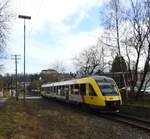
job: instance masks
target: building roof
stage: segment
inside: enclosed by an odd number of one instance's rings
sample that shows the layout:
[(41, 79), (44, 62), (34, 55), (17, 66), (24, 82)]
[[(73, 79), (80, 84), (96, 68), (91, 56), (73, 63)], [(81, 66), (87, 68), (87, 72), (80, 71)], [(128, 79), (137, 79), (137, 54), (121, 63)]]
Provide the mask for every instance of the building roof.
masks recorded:
[(52, 69), (44, 69), (46, 70), (42, 70), (41, 73), (47, 74), (54, 73), (58, 73), (56, 70)]

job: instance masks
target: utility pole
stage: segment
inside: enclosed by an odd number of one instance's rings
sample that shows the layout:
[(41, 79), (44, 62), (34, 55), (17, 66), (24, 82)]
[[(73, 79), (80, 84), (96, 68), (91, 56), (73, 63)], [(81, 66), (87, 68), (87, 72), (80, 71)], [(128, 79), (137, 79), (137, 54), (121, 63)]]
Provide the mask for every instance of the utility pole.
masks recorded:
[(18, 102), (18, 95), (19, 97), (18, 88), (18, 77), (17, 68), (18, 60), (20, 60), (20, 56), (19, 58), (20, 55), (14, 54), (16, 55), (12, 55), (12, 60), (15, 60), (15, 67), (16, 81), (16, 99)]
[(24, 20), (24, 96), (23, 94), (24, 105), (25, 103), (26, 90), (25, 83), (26, 82), (25, 71), (26, 62), (25, 58), (26, 60), (25, 56), (26, 48), (25, 50), (26, 46), (25, 48), (25, 41), (26, 43), (25, 39), (26, 41), (25, 37), (25, 33), (26, 29), (25, 22), (26, 19), (30, 20), (31, 18), (31, 16), (19, 15), (18, 14), (18, 18), (20, 18)]

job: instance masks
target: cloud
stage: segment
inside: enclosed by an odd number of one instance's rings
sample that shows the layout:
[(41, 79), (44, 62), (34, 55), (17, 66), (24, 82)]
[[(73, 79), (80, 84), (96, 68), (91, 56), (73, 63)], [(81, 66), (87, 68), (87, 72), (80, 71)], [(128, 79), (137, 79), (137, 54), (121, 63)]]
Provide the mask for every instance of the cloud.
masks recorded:
[[(35, 64), (39, 65), (37, 64), (41, 63), (41, 67), (49, 68), (55, 61), (64, 61), (65, 64), (68, 72), (73, 69), (69, 67), (72, 67), (72, 58), (80, 52), (85, 49), (93, 45), (96, 45), (97, 39), (99, 35), (99, 29), (96, 29), (92, 32), (82, 32), (78, 34), (62, 36), (60, 43), (60, 46), (62, 42), (62, 46), (58, 47), (58, 46), (54, 44), (52, 49), (49, 45), (45, 45), (43, 50), (42, 43), (38, 43), (41, 45), (36, 44), (37, 42), (35, 44), (31, 44), (32, 47), (30, 49), (29, 54), (28, 52), (29, 59), (33, 59), (30, 61), (35, 61), (34, 65)], [(33, 53), (36, 49), (36, 53), (33, 54)], [(31, 64), (32, 63), (28, 64), (31, 65)]]
[[(70, 16), (74, 15), (75, 13), (79, 13), (80, 15), (79, 19), (83, 18), (85, 15), (84, 11), (88, 11), (91, 7), (101, 5), (101, 3), (104, 1), (100, 0), (12, 0), (13, 2), (13, 6), (15, 10), (16, 14), (23, 14), (30, 15), (32, 18), (31, 22), (33, 30), (34, 29), (38, 29), (46, 22), (48, 22), (53, 25), (62, 23), (64, 20)], [(83, 12), (80, 12), (81, 11)]]
[(82, 21), (84, 18), (88, 16), (87, 11), (81, 11), (79, 14), (78, 18), (74, 24), (75, 27), (79, 25)]
[[(17, 15), (20, 14), (31, 15), (31, 20), (26, 22), (26, 52), (27, 72), (40, 72), (41, 69), (47, 68), (53, 63), (58, 60), (65, 61), (66, 65), (67, 65), (68, 71), (72, 69), (71, 66), (71, 57), (77, 54), (84, 49), (92, 45), (95, 45), (100, 31), (99, 27), (94, 25), (92, 29), (88, 30), (88, 26), (86, 29), (82, 30), (82, 28), (77, 28), (83, 21), (87, 17), (89, 18), (86, 20), (93, 20), (90, 14), (90, 13), (94, 7), (100, 6), (103, 1), (101, 0), (54, 0), (12, 0), (13, 7), (16, 14), (16, 19), (13, 24), (12, 32), (9, 44), (10, 53), (12, 54), (16, 53), (17, 54), (21, 54), (21, 59), (18, 65), (21, 73), (23, 69), (23, 20), (17, 18)], [(74, 26), (70, 23), (66, 25), (66, 20), (70, 19), (74, 15), (79, 18), (74, 19)], [(12, 71), (14, 66), (11, 60), (5, 65), (9, 66), (6, 71)], [(99, 13), (94, 13), (97, 14)], [(92, 22), (91, 25), (92, 26)]]

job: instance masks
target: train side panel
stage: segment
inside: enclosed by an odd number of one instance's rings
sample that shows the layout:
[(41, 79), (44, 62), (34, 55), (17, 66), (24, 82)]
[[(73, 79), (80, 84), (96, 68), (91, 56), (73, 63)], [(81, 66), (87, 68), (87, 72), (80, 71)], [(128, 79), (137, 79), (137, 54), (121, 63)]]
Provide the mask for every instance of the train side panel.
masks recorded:
[(84, 103), (97, 106), (105, 106), (105, 102), (103, 101), (105, 101), (101, 94), (100, 93), (99, 89), (94, 81), (95, 80), (89, 80), (89, 81), (86, 85), (86, 96), (84, 96), (84, 101), (85, 99)]
[[(43, 86), (44, 90), (40, 93), (44, 96), (49, 97), (53, 97), (57, 99), (60, 99), (67, 102), (71, 102), (82, 103), (87, 104), (91, 106), (102, 107), (111, 107), (118, 108), (115, 106), (120, 106), (121, 102), (122, 104), (121, 97), (118, 87), (115, 95), (104, 95), (99, 85), (95, 79), (90, 77), (87, 78), (78, 79), (71, 81), (63, 82), (53, 83), (55, 84), (45, 85)], [(47, 88), (50, 87), (55, 87), (51, 89), (49, 89)], [(107, 80), (107, 77), (106, 78)]]

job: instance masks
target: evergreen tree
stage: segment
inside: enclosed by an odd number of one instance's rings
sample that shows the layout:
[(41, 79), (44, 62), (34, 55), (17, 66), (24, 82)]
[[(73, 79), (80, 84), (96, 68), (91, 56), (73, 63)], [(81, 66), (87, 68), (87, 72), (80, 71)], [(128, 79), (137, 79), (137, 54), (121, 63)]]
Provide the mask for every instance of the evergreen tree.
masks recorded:
[(111, 72), (122, 72), (121, 67), (122, 64), (123, 73), (124, 72), (128, 71), (127, 70), (127, 66), (125, 61), (123, 57), (121, 55), (121, 57), (117, 55), (114, 60), (112, 64), (112, 67)]

